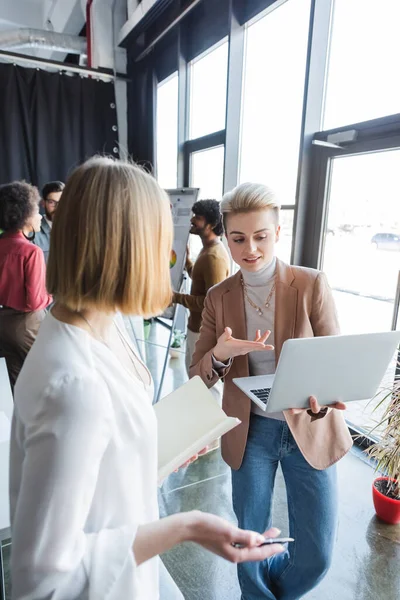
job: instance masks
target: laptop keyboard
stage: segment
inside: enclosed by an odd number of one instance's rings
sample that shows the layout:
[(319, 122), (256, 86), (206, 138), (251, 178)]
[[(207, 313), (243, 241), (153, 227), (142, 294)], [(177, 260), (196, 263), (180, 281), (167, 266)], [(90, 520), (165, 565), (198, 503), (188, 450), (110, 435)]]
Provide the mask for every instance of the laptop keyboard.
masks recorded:
[(251, 394), (252, 393), (260, 400), (265, 404), (267, 404), (267, 403), (271, 389), (272, 388), (259, 388), (261, 389), (250, 390)]

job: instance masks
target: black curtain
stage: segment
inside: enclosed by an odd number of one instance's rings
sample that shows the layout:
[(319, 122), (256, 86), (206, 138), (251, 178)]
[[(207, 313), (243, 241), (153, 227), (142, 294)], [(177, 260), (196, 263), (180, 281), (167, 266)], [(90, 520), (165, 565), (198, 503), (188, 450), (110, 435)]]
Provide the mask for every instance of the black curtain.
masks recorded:
[(65, 180), (72, 169), (87, 158), (96, 153), (107, 153), (118, 157), (118, 146), (117, 119), (115, 105), (114, 85), (96, 80), (26, 68), (0, 63), (0, 183), (23, 179), (41, 188), (47, 182), (53, 180)]
[(155, 161), (154, 150), (155, 106), (156, 80), (155, 72), (152, 66), (148, 64), (148, 61), (143, 61), (138, 68), (136, 66), (129, 71), (131, 81), (128, 85), (128, 104), (129, 108), (128, 117), (128, 141), (129, 153), (132, 158), (152, 173)]

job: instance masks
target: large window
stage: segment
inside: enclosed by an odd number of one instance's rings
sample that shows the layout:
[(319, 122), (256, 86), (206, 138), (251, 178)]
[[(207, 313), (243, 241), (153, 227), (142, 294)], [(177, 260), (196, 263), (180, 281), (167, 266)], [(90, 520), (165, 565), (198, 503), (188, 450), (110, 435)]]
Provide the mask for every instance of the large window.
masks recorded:
[(178, 74), (174, 73), (171, 77), (160, 83), (157, 87), (156, 135), (156, 155), (157, 177), (159, 183), (164, 189), (176, 188), (177, 184), (177, 165), (178, 143)]
[(246, 37), (245, 69), (243, 93), (242, 126), (242, 135), (240, 159), (240, 182), (253, 181), (267, 184), (277, 192), (283, 204), (294, 204), (295, 200), (301, 130), (308, 34), (310, 14), (310, 0), (289, 0), (247, 28)]
[[(157, 86), (156, 162), (159, 181), (163, 187), (192, 186), (200, 188), (199, 198), (221, 198), (224, 192), (245, 181), (264, 183), (274, 189), (282, 205), (280, 239), (276, 249), (278, 257), (304, 266), (324, 269), (333, 289), (343, 333), (389, 330), (395, 320), (397, 303), (396, 286), (400, 265), (399, 165), (400, 157), (400, 0), (253, 0), (246, 2), (223, 0), (201, 0), (188, 15), (184, 15), (176, 26), (164, 35), (176, 41), (159, 47), (158, 53), (145, 52), (147, 63), (141, 63), (142, 45), (137, 43), (137, 58), (130, 52), (129, 59), (139, 74), (146, 73), (148, 83), (155, 74), (161, 79), (177, 68), (179, 72)], [(368, 429), (372, 422), (371, 405), (352, 403), (347, 418), (358, 427)], [(199, 236), (191, 236), (192, 257), (201, 246)], [(137, 88), (137, 106), (146, 106), (144, 90)], [(149, 153), (147, 139), (139, 147), (145, 160)], [(394, 362), (388, 372), (389, 381), (393, 379)]]
[(215, 48), (192, 61), (189, 66), (190, 82), (190, 101), (189, 138), (194, 139), (221, 130), (225, 129), (227, 77), (228, 51), (228, 42), (224, 41)]
[(329, 276), (330, 283), (334, 289), (343, 333), (379, 332), (390, 329), (398, 274), (400, 266), (400, 213), (399, 204), (400, 182), (400, 149), (388, 151), (360, 154), (333, 158), (331, 164), (328, 203), (328, 213), (325, 232), (325, 242), (323, 255), (323, 267)]
[(399, 34), (400, 12), (400, 0), (384, 0), (380, 2), (373, 0), (335, 0), (334, 5), (330, 55), (327, 73), (327, 84), (326, 101), (323, 128), (328, 129), (400, 112), (400, 38)]
[[(400, 149), (333, 157), (328, 174), (328, 200), (324, 248), (322, 264), (332, 286), (339, 317), (341, 332), (346, 334), (388, 331), (392, 322), (396, 287), (400, 266), (400, 212), (399, 208), (400, 176)], [(382, 397), (378, 395), (371, 403), (355, 402), (349, 403), (346, 418), (358, 429), (371, 430), (389, 401), (375, 410)], [(388, 386), (393, 379), (396, 365), (395, 356), (382, 383), (382, 387)]]

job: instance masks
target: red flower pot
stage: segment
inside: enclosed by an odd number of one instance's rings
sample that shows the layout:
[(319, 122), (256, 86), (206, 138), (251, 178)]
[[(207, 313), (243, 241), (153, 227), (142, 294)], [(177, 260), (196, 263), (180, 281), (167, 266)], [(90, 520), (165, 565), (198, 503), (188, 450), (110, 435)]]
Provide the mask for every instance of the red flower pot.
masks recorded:
[(379, 518), (383, 521), (390, 524), (395, 524), (400, 523), (400, 500), (390, 498), (380, 492), (375, 486), (376, 482), (386, 480), (395, 481), (394, 479), (390, 479), (387, 477), (378, 477), (373, 484), (373, 500), (376, 513)]

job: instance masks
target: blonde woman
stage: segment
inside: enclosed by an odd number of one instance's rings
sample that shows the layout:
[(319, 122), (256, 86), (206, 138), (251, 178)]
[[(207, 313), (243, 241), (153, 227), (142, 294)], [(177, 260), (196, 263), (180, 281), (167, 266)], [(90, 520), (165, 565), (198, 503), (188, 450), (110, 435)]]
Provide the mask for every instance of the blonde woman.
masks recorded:
[(47, 275), (48, 288), (57, 301), (42, 325), (36, 341), (24, 365), (16, 386), (11, 448), (10, 498), (13, 544), (11, 572), (13, 600), (43, 600), (49, 598), (60, 600), (154, 600), (158, 598), (158, 555), (181, 542), (191, 540), (232, 561), (262, 560), (284, 549), (278, 545), (260, 547), (262, 535), (242, 530), (215, 516), (198, 512), (177, 514), (158, 521), (157, 492), (157, 440), (156, 421), (152, 406), (153, 387), (149, 371), (137, 356), (114, 317), (116, 312), (143, 315), (159, 314), (170, 304), (171, 294), (168, 258), (171, 250), (172, 224), (168, 199), (154, 179), (136, 166), (104, 158), (94, 158), (76, 169), (65, 187), (53, 225)]
[(283, 342), (287, 339), (338, 334), (339, 329), (333, 297), (324, 274), (312, 269), (290, 266), (275, 258), (274, 251), (279, 238), (279, 206), (272, 191), (264, 185), (243, 184), (224, 196), (221, 206), (226, 236), (233, 259), (240, 269), (236, 274), (210, 290), (205, 302), (199, 339), (196, 346), (190, 372), (201, 376), (209, 387), (222, 377), (224, 384), (223, 408), (228, 414), (239, 418), (243, 423), (222, 439), (222, 455), (232, 469), (233, 504), (240, 526), (261, 532), (270, 525), (272, 497), (277, 466), (281, 464), (286, 484), (289, 511), (290, 533), (295, 540), (284, 553), (274, 557), (265, 563), (239, 565), (238, 572), (243, 600), (297, 600), (319, 583), (329, 567), (335, 536), (337, 513), (337, 491), (335, 463), (350, 449), (352, 442), (341, 413), (345, 407), (341, 402), (328, 409), (320, 407), (316, 398), (310, 398), (310, 410), (293, 410), (278, 414), (267, 414), (261, 410), (231, 382), (234, 377), (274, 373)]

